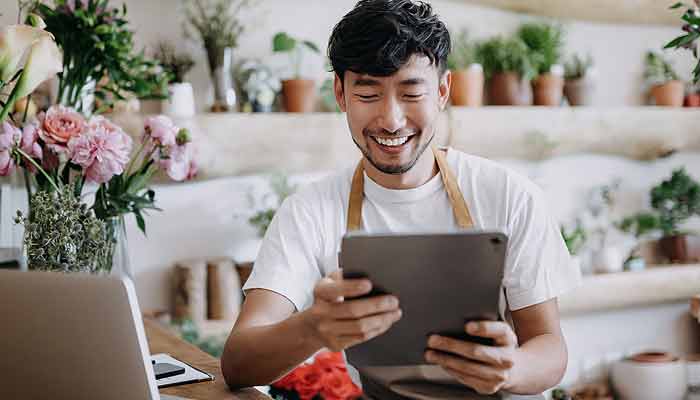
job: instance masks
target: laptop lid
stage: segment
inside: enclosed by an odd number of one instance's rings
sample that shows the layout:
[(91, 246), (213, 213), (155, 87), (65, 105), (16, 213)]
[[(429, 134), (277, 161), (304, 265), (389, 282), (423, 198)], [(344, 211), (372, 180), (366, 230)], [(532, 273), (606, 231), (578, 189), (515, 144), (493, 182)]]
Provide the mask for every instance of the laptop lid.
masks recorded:
[(28, 272), (0, 270), (0, 324), (2, 331), (0, 335), (0, 399), (53, 399), (154, 400), (159, 398), (144, 329), (133, 284), (128, 278), (42, 272)]

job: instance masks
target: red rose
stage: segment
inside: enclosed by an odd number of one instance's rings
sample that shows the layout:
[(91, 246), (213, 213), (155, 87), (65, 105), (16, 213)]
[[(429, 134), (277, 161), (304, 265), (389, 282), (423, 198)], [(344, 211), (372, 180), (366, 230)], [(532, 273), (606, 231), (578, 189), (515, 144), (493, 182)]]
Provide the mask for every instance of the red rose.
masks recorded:
[(271, 386), (285, 390), (290, 391), (294, 389), (294, 385), (297, 378), (295, 374), (295, 369), (289, 373), (278, 380), (271, 384)]
[(361, 396), (362, 392), (352, 381), (345, 371), (336, 370), (329, 373), (324, 374), (321, 383), (322, 385), (321, 394), (324, 400), (342, 400), (355, 399)]
[(325, 373), (329, 373), (336, 370), (346, 371), (346, 364), (344, 359), (342, 353), (338, 352), (325, 352), (319, 354), (315, 356), (315, 364), (322, 368)]
[(321, 388), (321, 380), (322, 376), (319, 370), (315, 366), (306, 364), (297, 368), (294, 372), (296, 376), (296, 379), (294, 383), (294, 388), (301, 400), (310, 400), (318, 394)]

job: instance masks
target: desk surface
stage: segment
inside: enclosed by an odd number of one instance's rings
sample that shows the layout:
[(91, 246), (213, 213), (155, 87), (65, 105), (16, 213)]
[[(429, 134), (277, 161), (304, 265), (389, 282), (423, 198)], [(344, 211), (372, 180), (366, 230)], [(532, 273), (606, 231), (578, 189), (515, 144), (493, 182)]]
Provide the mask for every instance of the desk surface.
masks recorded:
[(191, 365), (215, 376), (215, 381), (190, 384), (161, 389), (160, 393), (188, 398), (196, 400), (204, 399), (221, 400), (269, 400), (269, 397), (254, 389), (249, 389), (230, 391), (225, 382), (220, 367), (219, 360), (204, 352), (195, 346), (183, 340), (167, 330), (154, 321), (144, 317), (144, 326), (151, 354), (166, 353)]

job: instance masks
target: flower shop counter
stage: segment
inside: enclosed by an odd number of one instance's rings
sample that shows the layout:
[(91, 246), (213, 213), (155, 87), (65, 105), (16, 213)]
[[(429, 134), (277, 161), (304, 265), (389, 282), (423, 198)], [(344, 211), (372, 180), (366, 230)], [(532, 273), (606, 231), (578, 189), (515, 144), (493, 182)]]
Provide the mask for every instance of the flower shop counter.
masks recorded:
[(562, 296), (559, 300), (560, 311), (563, 316), (567, 316), (608, 310), (646, 306), (685, 301), (700, 293), (700, 264), (686, 264), (684, 265), (653, 265), (642, 271), (614, 273), (585, 276), (581, 286), (575, 290)]
[(194, 399), (233, 400), (264, 400), (270, 398), (254, 388), (230, 391), (224, 380), (220, 367), (220, 361), (191, 344), (186, 342), (167, 330), (154, 320), (144, 317), (144, 325), (149, 347), (152, 354), (159, 353), (165, 353), (215, 376), (214, 381), (183, 385), (160, 389), (160, 393)]

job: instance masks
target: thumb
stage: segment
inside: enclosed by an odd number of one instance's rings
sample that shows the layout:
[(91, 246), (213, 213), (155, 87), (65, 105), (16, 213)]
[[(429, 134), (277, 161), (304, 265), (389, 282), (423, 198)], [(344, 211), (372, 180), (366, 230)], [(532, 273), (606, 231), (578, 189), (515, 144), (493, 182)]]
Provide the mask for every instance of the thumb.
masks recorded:
[(343, 279), (342, 269), (338, 269), (329, 274), (328, 277), (334, 281), (342, 281)]

